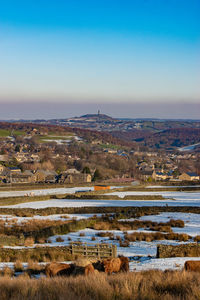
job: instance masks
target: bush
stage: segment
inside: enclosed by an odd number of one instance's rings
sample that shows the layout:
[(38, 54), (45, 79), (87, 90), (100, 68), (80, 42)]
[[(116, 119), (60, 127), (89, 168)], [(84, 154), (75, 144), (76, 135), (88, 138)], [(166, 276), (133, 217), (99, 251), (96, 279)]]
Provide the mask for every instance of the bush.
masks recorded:
[(196, 235), (198, 236), (194, 237), (194, 241), (196, 242), (200, 242), (200, 235)]
[(10, 268), (6, 266), (7, 267), (4, 267), (1, 273), (3, 276), (8, 277), (12, 277), (14, 275), (14, 271)]
[(128, 240), (123, 240), (125, 241), (120, 241), (119, 243), (120, 247), (129, 247), (130, 243)]
[(63, 238), (59, 236), (59, 237), (56, 238), (56, 242), (64, 242), (64, 239)]
[(15, 272), (22, 272), (24, 268), (23, 267), (22, 262), (19, 260), (17, 260), (14, 265), (14, 268)]
[(24, 245), (25, 247), (29, 247), (33, 246), (35, 242), (33, 238), (31, 237), (29, 237), (25, 239)]
[(81, 237), (85, 236), (85, 234), (86, 233), (82, 232), (78, 235)]

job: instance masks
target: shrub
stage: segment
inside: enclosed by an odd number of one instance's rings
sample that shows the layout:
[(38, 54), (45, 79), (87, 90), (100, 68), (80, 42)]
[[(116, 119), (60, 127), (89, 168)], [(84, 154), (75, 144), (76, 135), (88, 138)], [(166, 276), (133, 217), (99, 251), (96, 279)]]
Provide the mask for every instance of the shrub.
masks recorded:
[(194, 237), (194, 241), (196, 242), (200, 242), (200, 235), (196, 235), (198, 236)]
[(4, 267), (2, 271), (2, 275), (6, 277), (12, 277), (14, 274), (13, 270), (10, 268), (6, 266), (7, 267)]
[(123, 240), (125, 241), (120, 241), (119, 243), (120, 247), (129, 247), (130, 243), (128, 240)]
[(82, 232), (78, 235), (81, 237), (85, 236), (85, 234), (86, 233)]
[(31, 260), (28, 262), (28, 265), (27, 270), (29, 275), (35, 274), (39, 274), (43, 269), (44, 271), (44, 267), (38, 264), (38, 262), (35, 262)]
[(23, 267), (22, 262), (19, 260), (17, 260), (14, 265), (14, 268), (15, 272), (22, 272), (24, 268)]
[(39, 238), (37, 242), (40, 244), (44, 244), (48, 241), (43, 238)]
[(63, 238), (59, 236), (59, 237), (56, 238), (56, 242), (64, 242), (64, 239)]
[(24, 246), (29, 247), (33, 246), (35, 241), (34, 240), (32, 237), (29, 237), (25, 239)]

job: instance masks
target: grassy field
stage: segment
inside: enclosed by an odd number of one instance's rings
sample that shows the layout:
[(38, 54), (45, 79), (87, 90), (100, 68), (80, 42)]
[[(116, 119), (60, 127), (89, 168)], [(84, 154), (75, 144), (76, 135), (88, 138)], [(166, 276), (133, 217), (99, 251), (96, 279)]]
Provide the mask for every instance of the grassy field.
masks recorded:
[(0, 139), (2, 137), (6, 137), (11, 135), (12, 132), (12, 137), (14, 135), (18, 136), (26, 134), (24, 133), (26, 132), (14, 130), (10, 131), (12, 130), (0, 129)]
[(102, 274), (93, 275), (86, 277), (82, 276), (65, 278), (53, 278), (30, 279), (26, 276), (19, 278), (12, 278), (4, 277), (0, 278), (0, 290), (1, 300), (22, 300), (39, 300), (43, 299), (48, 300), (62, 300), (66, 299), (71, 300), (152, 300), (196, 300), (200, 299), (200, 277), (198, 273), (177, 272), (146, 271), (148, 272), (138, 272), (123, 274), (118, 274), (109, 276)]
[[(102, 148), (109, 149), (107, 148), (111, 149), (116, 150), (121, 150), (122, 147), (118, 145), (110, 144), (100, 144), (99, 146)], [(124, 147), (123, 148), (124, 150)]]
[(50, 195), (43, 195), (45, 196), (41, 196), (25, 197), (12, 197), (4, 198), (0, 198), (0, 206), (14, 205), (22, 203), (32, 202), (37, 201), (43, 201), (50, 200), (52, 198), (56, 199), (56, 196)]

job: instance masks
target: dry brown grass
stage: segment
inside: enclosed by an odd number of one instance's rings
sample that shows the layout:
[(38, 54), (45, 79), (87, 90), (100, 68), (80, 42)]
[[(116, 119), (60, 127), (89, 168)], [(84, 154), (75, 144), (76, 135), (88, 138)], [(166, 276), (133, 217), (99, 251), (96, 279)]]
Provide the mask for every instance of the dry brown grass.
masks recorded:
[(14, 268), (15, 272), (19, 272), (23, 271), (24, 268), (23, 267), (21, 260), (17, 260), (14, 265)]
[(194, 241), (196, 242), (200, 242), (200, 235), (196, 235), (198, 236), (194, 237)]
[(10, 268), (6, 266), (7, 267), (4, 267), (1, 271), (1, 275), (5, 277), (12, 277), (14, 275), (14, 271)]
[(151, 242), (155, 240), (173, 240), (184, 241), (188, 241), (192, 237), (186, 234), (170, 233), (154, 232), (156, 233), (154, 233), (134, 232), (135, 233), (127, 234), (124, 236), (125, 240), (131, 241), (129, 242), (142, 241)]
[(104, 214), (104, 219), (103, 221), (99, 221), (94, 224), (93, 227), (96, 230), (119, 230), (123, 231), (132, 230), (136, 230), (139, 228), (143, 228), (155, 231), (168, 232), (172, 232), (172, 227), (176, 227), (183, 228), (184, 226), (184, 221), (180, 220), (174, 220), (172, 219), (165, 223), (163, 222), (154, 222), (149, 220), (145, 221), (140, 220), (128, 221), (120, 221), (116, 219), (114, 220), (109, 220), (110, 216), (108, 214), (107, 218)]
[(33, 238), (32, 237), (28, 237), (28, 239), (27, 237), (24, 243), (24, 246), (29, 247), (33, 246), (35, 242)]
[(173, 272), (150, 271), (146, 272), (131, 273), (123, 274), (119, 274), (108, 276), (104, 274), (98, 274), (86, 277), (82, 276), (66, 278), (52, 278), (48, 279), (44, 278), (37, 280), (25, 278), (13, 278), (12, 280), (8, 278), (0, 278), (0, 290), (1, 300), (22, 300), (39, 300), (43, 299), (48, 300), (62, 300), (66, 299), (71, 300), (113, 300), (170, 300), (196, 300), (200, 298), (200, 279), (199, 275), (191, 272)]
[(27, 268), (28, 272), (28, 273), (31, 277), (32, 274), (40, 274), (42, 270), (43, 272), (44, 270), (44, 266), (41, 265), (37, 262), (35, 262), (31, 260), (29, 260)]

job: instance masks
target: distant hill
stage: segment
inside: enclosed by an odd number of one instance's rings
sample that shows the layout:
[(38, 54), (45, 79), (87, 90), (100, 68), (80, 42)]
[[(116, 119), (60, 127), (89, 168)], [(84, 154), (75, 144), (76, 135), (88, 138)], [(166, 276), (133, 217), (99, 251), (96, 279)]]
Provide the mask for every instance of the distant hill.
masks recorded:
[(115, 119), (107, 115), (103, 114), (85, 114), (87, 115), (83, 115), (79, 118), (89, 119), (100, 120), (105, 120), (114, 121)]

